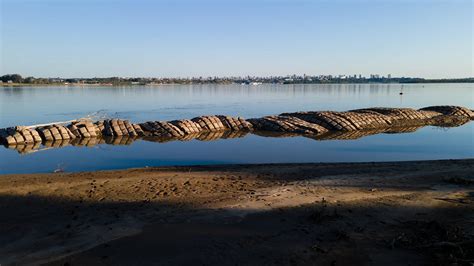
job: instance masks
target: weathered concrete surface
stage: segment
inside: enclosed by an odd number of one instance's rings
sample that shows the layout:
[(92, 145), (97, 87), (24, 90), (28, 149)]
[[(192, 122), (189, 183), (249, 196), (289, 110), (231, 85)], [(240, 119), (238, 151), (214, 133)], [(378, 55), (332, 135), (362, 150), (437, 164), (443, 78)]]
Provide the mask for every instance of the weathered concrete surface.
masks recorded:
[(202, 116), (190, 119), (167, 121), (152, 121), (136, 124), (130, 122), (126, 120), (114, 119), (94, 122), (87, 120), (83, 120), (64, 125), (55, 124), (33, 128), (21, 126), (0, 129), (0, 141), (6, 146), (17, 150), (22, 153), (37, 150), (40, 143), (47, 148), (69, 145), (80, 145), (91, 146), (104, 143), (119, 145), (126, 145), (131, 143), (137, 138), (153, 141), (164, 142), (174, 140), (189, 140), (196, 139), (204, 141), (226, 138), (242, 137), (251, 132), (255, 134), (269, 136), (289, 136), (302, 135), (316, 139), (354, 139), (369, 135), (380, 133), (392, 133), (413, 131), (420, 127), (429, 125), (442, 126), (458, 126), (468, 122), (474, 118), (474, 112), (465, 107), (453, 106), (430, 106), (418, 110), (407, 108), (369, 108), (353, 110), (347, 112), (319, 111), (284, 113), (279, 115), (248, 119), (220, 115), (214, 116)]
[(467, 117), (471, 119), (474, 119), (474, 111), (464, 107), (454, 106), (432, 106), (430, 107), (426, 107), (419, 110), (422, 111), (430, 111), (439, 113), (445, 115), (456, 116), (460, 116)]

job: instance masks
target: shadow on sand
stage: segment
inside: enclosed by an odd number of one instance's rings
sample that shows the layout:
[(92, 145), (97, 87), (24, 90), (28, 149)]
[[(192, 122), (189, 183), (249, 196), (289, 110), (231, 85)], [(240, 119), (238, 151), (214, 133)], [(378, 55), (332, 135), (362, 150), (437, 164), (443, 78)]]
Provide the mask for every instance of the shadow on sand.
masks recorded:
[[(0, 194), (0, 261), (1, 265), (20, 264), (79, 265), (347, 265), (399, 265), (409, 263), (413, 265), (444, 265), (452, 263), (467, 265), (474, 259), (473, 229), (472, 218), (474, 202), (472, 192), (466, 194), (465, 198), (453, 202), (440, 200), (441, 205), (430, 205), (416, 200), (412, 193), (429, 193), (434, 189), (426, 184), (414, 185), (424, 177), (407, 175), (434, 165), (429, 162), (407, 162), (408, 163), (360, 164), (308, 164), (290, 165), (218, 166), (193, 167), (193, 172), (241, 174), (248, 172), (271, 183), (286, 182), (321, 182), (323, 188), (330, 190), (338, 185), (346, 189), (414, 192), (403, 196), (404, 205), (394, 197), (385, 196), (363, 201), (328, 201), (313, 194), (306, 195), (313, 198), (312, 203), (291, 207), (280, 207), (267, 210), (248, 210), (244, 214), (235, 212), (233, 208), (211, 208), (187, 202), (162, 199), (151, 201), (133, 199), (126, 201), (110, 201), (100, 198), (96, 200), (63, 198), (54, 196), (54, 186), (50, 192), (51, 196)], [(379, 182), (375, 180), (369, 185), (358, 181), (363, 176), (389, 175), (391, 168), (396, 170), (394, 176), (406, 176), (407, 183), (389, 183), (390, 176)], [(463, 177), (473, 174), (468, 165), (472, 161), (456, 162), (439, 163), (440, 170), (447, 164), (451, 164), (450, 170), (457, 164), (468, 170), (459, 172), (434, 170), (439, 176), (456, 176)], [(148, 173), (185, 171), (185, 167), (169, 168), (142, 169)], [(353, 174), (353, 182), (345, 184), (334, 182), (337, 177)], [(436, 186), (451, 188), (456, 185), (441, 182)], [(270, 171), (276, 168), (280, 171), (272, 176)]]

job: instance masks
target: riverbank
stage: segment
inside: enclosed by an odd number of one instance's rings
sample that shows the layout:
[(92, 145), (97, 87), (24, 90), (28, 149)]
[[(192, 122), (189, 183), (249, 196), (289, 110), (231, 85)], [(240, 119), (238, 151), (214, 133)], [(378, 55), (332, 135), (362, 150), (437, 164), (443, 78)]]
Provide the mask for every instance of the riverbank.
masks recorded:
[(206, 264), (217, 265), (253, 264), (341, 265), (352, 264), (362, 265), (441, 264), (456, 261), (461, 264), (473, 259), (474, 211), (474, 160), (461, 160), (378, 163), (235, 165), (153, 168), (74, 173), (13, 175), (0, 175), (0, 265), (14, 264), (87, 265), (153, 264), (168, 265)]

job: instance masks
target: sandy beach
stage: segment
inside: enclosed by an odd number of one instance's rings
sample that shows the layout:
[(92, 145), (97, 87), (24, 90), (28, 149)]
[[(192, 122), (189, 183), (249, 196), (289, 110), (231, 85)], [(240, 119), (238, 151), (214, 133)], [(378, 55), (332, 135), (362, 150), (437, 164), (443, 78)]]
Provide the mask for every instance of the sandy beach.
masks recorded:
[(457, 265), (470, 265), (474, 258), (474, 160), (458, 160), (378, 163), (310, 164), (233, 165), (149, 168), (94, 172), (12, 175), (0, 175), (0, 265), (151, 265), (409, 265), (445, 265), (453, 263)]

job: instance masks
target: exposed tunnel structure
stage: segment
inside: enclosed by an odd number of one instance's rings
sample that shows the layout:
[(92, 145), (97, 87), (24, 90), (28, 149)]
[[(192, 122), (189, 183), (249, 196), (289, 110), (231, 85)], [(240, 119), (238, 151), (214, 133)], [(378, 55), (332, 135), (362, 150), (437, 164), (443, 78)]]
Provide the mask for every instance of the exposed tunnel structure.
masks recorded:
[(52, 148), (70, 145), (79, 146), (93, 146), (99, 144), (126, 145), (138, 139), (161, 142), (176, 140), (185, 141), (195, 139), (205, 141), (227, 138), (235, 138), (242, 137), (249, 133), (263, 136), (276, 137), (304, 136), (318, 140), (341, 139), (356, 139), (364, 136), (382, 133), (394, 133), (411, 132), (425, 126), (433, 126), (452, 127), (464, 124), (474, 119), (474, 112), (468, 108), (457, 106), (432, 106), (419, 109), (403, 108), (369, 108), (353, 110), (344, 112), (328, 111), (313, 111), (286, 113), (278, 115), (247, 119), (222, 115), (200, 116), (195, 118), (169, 121), (151, 121), (140, 123), (133, 123), (127, 120), (113, 119), (96, 121), (86, 120), (80, 120), (64, 124), (59, 123), (37, 126), (18, 126), (0, 129), (0, 142), (6, 147), (15, 149), (21, 153), (27, 153), (44, 148)]

